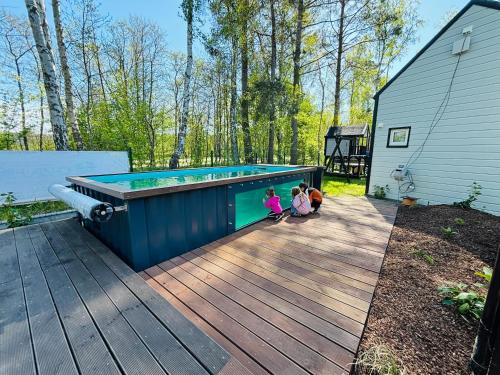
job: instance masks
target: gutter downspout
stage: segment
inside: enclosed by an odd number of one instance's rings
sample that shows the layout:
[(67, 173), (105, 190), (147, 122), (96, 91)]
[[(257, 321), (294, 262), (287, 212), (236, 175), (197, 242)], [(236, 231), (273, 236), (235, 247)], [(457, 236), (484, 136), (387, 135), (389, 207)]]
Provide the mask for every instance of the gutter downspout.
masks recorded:
[(365, 194), (366, 195), (368, 195), (369, 191), (370, 181), (372, 166), (374, 149), (375, 131), (377, 123), (378, 107), (379, 96), (376, 94), (374, 97), (375, 102), (373, 115), (371, 132), (370, 147), (370, 153), (367, 177), (366, 181)]

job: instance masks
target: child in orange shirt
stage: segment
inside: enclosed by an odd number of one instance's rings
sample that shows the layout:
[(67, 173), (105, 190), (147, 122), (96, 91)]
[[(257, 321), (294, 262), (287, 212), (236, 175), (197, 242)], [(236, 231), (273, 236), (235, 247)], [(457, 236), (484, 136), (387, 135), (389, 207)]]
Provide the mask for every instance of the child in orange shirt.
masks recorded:
[(321, 192), (317, 189), (310, 187), (305, 183), (301, 183), (300, 185), (299, 183), (299, 189), (300, 187), (301, 191), (309, 195), (309, 199), (311, 204), (311, 207), (314, 208), (313, 213), (317, 213), (322, 203), (322, 199), (323, 197)]

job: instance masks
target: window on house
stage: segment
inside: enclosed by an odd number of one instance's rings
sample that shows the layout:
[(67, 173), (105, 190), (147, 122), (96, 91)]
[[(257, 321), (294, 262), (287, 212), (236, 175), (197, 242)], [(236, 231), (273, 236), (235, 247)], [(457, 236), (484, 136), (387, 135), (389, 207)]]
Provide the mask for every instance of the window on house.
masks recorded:
[(392, 148), (397, 148), (408, 147), (411, 127), (399, 127), (397, 128), (392, 128), (388, 129), (388, 134), (387, 147)]

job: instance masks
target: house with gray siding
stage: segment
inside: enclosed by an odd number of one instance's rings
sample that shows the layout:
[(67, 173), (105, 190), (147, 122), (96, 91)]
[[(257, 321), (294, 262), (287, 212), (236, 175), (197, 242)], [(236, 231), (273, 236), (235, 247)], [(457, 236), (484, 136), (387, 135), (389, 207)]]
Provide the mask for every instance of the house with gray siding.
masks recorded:
[(376, 95), (372, 131), (372, 156), (369, 179), (367, 183), (367, 193), (372, 196), (377, 187), (390, 187), (385, 196), (390, 199), (400, 199), (407, 194), (418, 198), (418, 204), (449, 204), (467, 198), (474, 181), (482, 186), (481, 195), (473, 207), (500, 216), (500, 1), (473, 0), (461, 11), (398, 73)]

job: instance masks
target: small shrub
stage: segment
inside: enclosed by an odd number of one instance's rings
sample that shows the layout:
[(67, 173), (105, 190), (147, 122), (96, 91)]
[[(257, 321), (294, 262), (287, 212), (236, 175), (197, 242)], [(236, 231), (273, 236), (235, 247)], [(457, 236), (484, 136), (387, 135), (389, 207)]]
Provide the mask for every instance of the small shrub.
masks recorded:
[(470, 209), (472, 205), (478, 198), (481, 194), (481, 192), (482, 186), (476, 182), (474, 182), (471, 187), (468, 197), (463, 201), (459, 202), (454, 202), (453, 204), (464, 209)]
[(475, 272), (475, 275), (483, 279), (487, 285), (479, 283), (474, 284), (478, 289), (477, 293), (464, 283), (460, 283), (442, 286), (438, 289), (439, 293), (445, 295), (445, 297), (442, 301), (442, 304), (446, 305), (455, 306), (458, 313), (462, 315), (464, 318), (471, 317), (476, 319), (480, 318), (484, 309), (485, 300), (486, 300), (485, 294), (480, 291), (486, 289), (491, 281), (493, 270), (488, 267), (484, 267), (482, 271)]
[(385, 187), (377, 185), (375, 185), (374, 190), (374, 197), (378, 199), (383, 199), (385, 198), (387, 193), (390, 191), (390, 187), (387, 185), (385, 185)]
[(364, 373), (372, 375), (403, 375), (407, 373), (402, 363), (391, 350), (391, 349), (384, 345), (379, 344), (371, 347), (367, 350), (360, 353), (354, 364), (358, 370)]
[(1, 192), (0, 197), (4, 197), (5, 218), (9, 228), (12, 228), (27, 225), (32, 221), (32, 216), (29, 214), (24, 214), (19, 211), (14, 204), (16, 200), (17, 200), (12, 192), (2, 193)]
[(454, 231), (452, 227), (441, 227), (441, 231), (444, 237), (449, 238), (450, 238), (456, 235), (457, 233), (458, 232)]
[(461, 218), (455, 218), (454, 220), (455, 224), (459, 225), (463, 225), (465, 224), (465, 220)]
[(430, 265), (434, 265), (435, 264), (435, 260), (434, 259), (431, 255), (424, 251), (419, 249), (418, 249), (414, 251), (413, 250), (412, 255), (423, 260)]
[(469, 316), (475, 319), (480, 318), (484, 308), (485, 298), (483, 295), (471, 290), (466, 284), (460, 283), (455, 284), (444, 285), (438, 288), (439, 293), (445, 295), (445, 297), (442, 301), (442, 305), (455, 306), (457, 311), (466, 321)]

